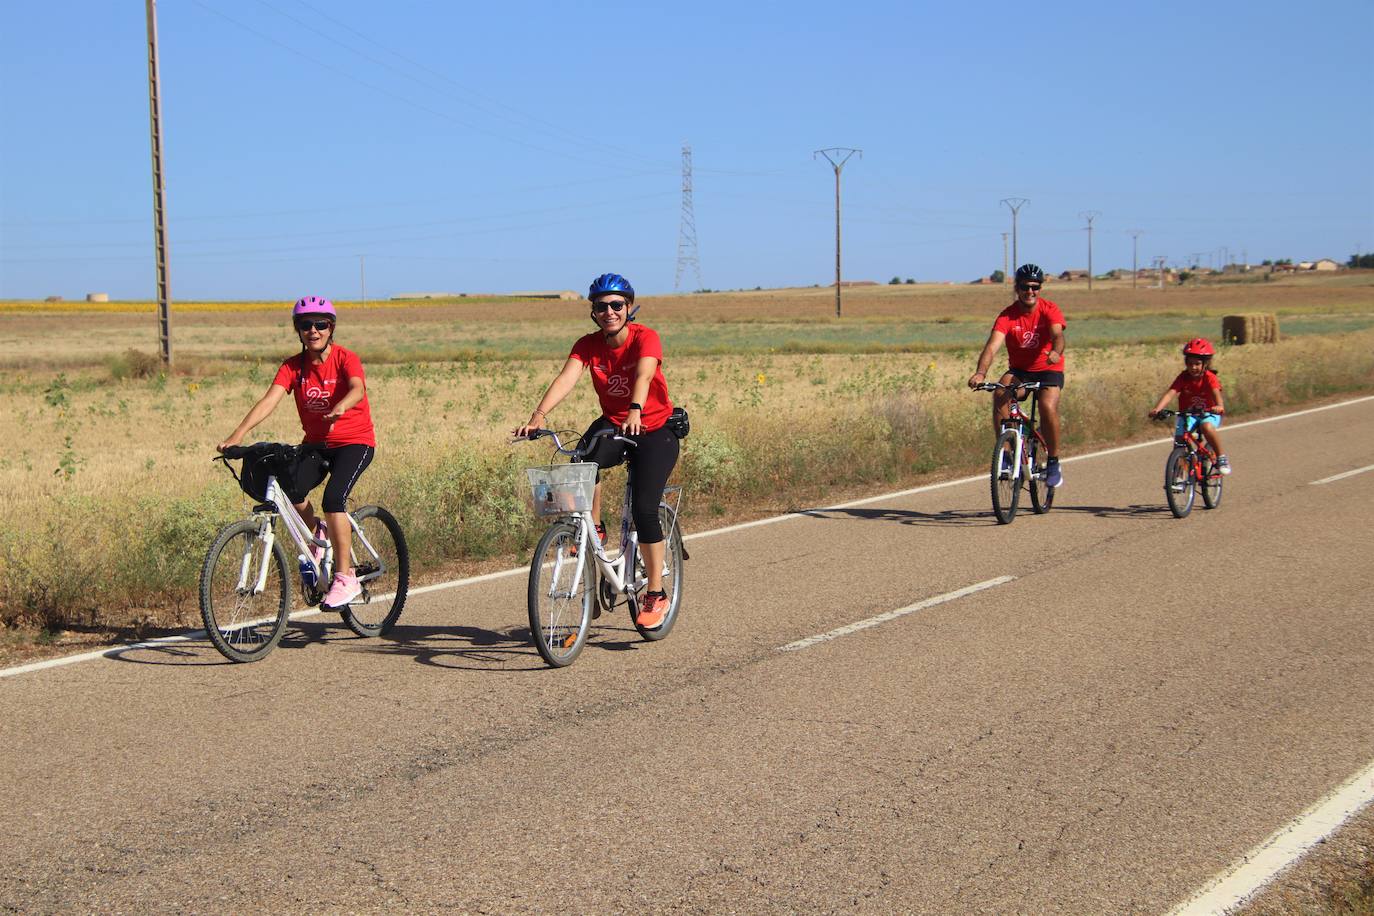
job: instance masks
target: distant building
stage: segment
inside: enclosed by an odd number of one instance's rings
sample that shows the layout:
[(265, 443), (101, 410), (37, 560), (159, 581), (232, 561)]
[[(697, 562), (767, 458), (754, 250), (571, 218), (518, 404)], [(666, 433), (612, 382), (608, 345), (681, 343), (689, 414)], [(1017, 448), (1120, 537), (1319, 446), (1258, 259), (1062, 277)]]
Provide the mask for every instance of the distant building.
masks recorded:
[(863, 280), (859, 281), (842, 281), (840, 285), (843, 288), (874, 286), (880, 285), (877, 281), (869, 280)]
[(1335, 261), (1331, 259), (1319, 259), (1311, 264), (1309, 269), (1319, 271), (1334, 271), (1339, 269), (1340, 265)]
[(1088, 279), (1089, 275), (1088, 271), (1084, 269), (1070, 269), (1062, 272), (1058, 275), (1058, 279), (1066, 281), (1083, 280)]

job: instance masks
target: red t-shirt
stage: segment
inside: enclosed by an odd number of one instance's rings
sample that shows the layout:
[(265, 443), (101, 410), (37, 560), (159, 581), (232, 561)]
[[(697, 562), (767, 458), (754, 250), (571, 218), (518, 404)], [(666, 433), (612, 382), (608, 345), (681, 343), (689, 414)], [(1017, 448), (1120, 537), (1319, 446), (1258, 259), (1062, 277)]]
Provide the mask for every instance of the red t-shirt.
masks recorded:
[(1186, 372), (1180, 373), (1171, 384), (1170, 388), (1178, 393), (1179, 411), (1185, 412), (1193, 408), (1204, 408), (1211, 412), (1218, 403), (1217, 394), (1222, 387), (1216, 374), (1210, 370), (1205, 370), (1201, 376), (1194, 378)]
[(365, 378), (361, 361), (354, 352), (334, 343), (323, 363), (316, 364), (302, 353), (288, 359), (279, 368), (273, 383), (293, 392), (306, 443), (321, 443), (330, 447), (354, 444), (377, 446), (366, 395), (331, 425), (323, 416), (348, 393), (350, 378)]
[(642, 404), (641, 420), (645, 431), (655, 431), (665, 423), (673, 410), (662, 371), (662, 346), (658, 333), (646, 327), (633, 323), (628, 325), (629, 333), (623, 345), (617, 349), (611, 348), (600, 331), (585, 335), (576, 342), (569, 355), (590, 368), (593, 385), (606, 419), (615, 424), (622, 424), (628, 415), (638, 361), (642, 358), (653, 357), (659, 361), (650, 384), (646, 399)]
[(1053, 344), (1051, 324), (1065, 325), (1066, 321), (1058, 306), (1046, 299), (1039, 299), (1031, 310), (1025, 312), (1019, 303), (1013, 303), (999, 314), (994, 325), (994, 330), (1003, 332), (1006, 336), (1006, 344), (1011, 368), (1034, 372), (1049, 371), (1064, 372), (1066, 363), (1066, 355), (1061, 353), (1059, 362), (1051, 364), (1046, 361)]

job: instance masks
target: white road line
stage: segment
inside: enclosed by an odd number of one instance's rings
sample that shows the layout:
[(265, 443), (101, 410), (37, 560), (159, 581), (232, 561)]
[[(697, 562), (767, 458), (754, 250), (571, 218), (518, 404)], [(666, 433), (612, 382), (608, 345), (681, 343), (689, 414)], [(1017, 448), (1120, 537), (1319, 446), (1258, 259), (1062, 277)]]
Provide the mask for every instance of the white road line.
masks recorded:
[(984, 590), (1002, 585), (1015, 580), (1015, 576), (1002, 576), (971, 585), (960, 589), (927, 599), (917, 603), (841, 627), (822, 634), (815, 635), (778, 647), (778, 651), (798, 651), (825, 641), (836, 639), (940, 604), (949, 602)]
[(1374, 761), (1368, 766), (1270, 836), (1200, 890), (1190, 899), (1173, 910), (1171, 916), (1197, 916), (1225, 913), (1246, 901), (1276, 876), (1333, 833), (1349, 818), (1374, 799)]
[[(809, 513), (834, 511), (986, 480), (986, 475), (977, 475), (881, 494), (831, 506), (808, 509), (685, 535), (684, 542), (807, 517)], [(117, 654), (136, 647), (140, 648), (164, 643), (197, 639), (204, 635), (195, 633), (70, 656), (0, 670), (0, 678), (28, 672)], [(414, 595), (460, 587), (527, 573), (528, 567), (522, 566), (497, 572), (439, 583), (412, 589), (407, 594)], [(1227, 425), (1228, 432), (1246, 427), (1289, 419), (1338, 408), (1373, 401), (1374, 395), (1280, 415)], [(1064, 463), (1093, 459), (1142, 448), (1158, 446), (1172, 441), (1171, 436), (1062, 459)]]
[(1374, 470), (1374, 465), (1369, 465), (1331, 476), (1323, 479), (1310, 482), (1310, 485), (1322, 485)]

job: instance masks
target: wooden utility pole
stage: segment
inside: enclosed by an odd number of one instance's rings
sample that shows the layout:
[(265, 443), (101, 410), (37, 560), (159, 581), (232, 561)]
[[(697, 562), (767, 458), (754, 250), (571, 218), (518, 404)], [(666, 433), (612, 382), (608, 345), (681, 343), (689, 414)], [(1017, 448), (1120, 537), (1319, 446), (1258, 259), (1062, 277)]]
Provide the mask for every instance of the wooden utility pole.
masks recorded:
[(165, 210), (165, 194), (157, 30), (156, 19), (156, 0), (145, 0), (146, 10), (152, 164), (154, 191), (154, 226), (159, 328), (160, 357), (165, 367), (170, 365), (171, 357), (167, 241)]
[(841, 316), (841, 224), (840, 219), (841, 209), (840, 176), (844, 165), (856, 152), (862, 159), (862, 150), (843, 148), (831, 148), (813, 152), (813, 159), (817, 156), (824, 156), (833, 166), (835, 177), (835, 233), (836, 243), (835, 266), (835, 313), (837, 318)]

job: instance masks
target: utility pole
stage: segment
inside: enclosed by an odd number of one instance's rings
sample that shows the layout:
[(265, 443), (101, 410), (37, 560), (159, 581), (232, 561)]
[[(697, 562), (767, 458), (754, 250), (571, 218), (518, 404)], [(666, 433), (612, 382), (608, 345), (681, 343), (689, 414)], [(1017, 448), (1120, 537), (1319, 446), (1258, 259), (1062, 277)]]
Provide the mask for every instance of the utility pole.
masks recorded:
[(1086, 211), (1079, 214), (1080, 218), (1084, 218), (1087, 222), (1088, 244), (1088, 290), (1092, 291), (1093, 273), (1092, 242), (1093, 222), (1095, 218), (1101, 215), (1100, 211)]
[(1017, 198), (1007, 198), (1000, 201), (1001, 204), (1008, 206), (1012, 215), (1012, 264), (1019, 266), (1019, 260), (1017, 244), (1017, 218), (1019, 210), (1023, 205), (1029, 202), (1029, 199)]
[(147, 41), (152, 168), (154, 192), (154, 231), (160, 355), (163, 366), (170, 366), (171, 355), (166, 223), (165, 216), (165, 187), (163, 161), (162, 125), (156, 15), (156, 0), (145, 0)]
[(365, 267), (365, 255), (360, 253), (360, 298), (362, 307), (366, 307)]
[(835, 176), (836, 251), (835, 267), (835, 309), (837, 318), (841, 316), (841, 245), (840, 216), (841, 210), (840, 177), (843, 166), (855, 152), (862, 158), (862, 150), (843, 148), (830, 148), (813, 152), (813, 159), (817, 156), (824, 156), (832, 165)]
[(696, 277), (698, 289), (704, 288), (700, 273), (696, 233), (693, 208), (692, 161), (691, 146), (684, 143), (682, 150), (682, 205), (674, 290), (679, 292), (682, 277), (685, 271), (690, 268)]
[(1009, 277), (1008, 248), (1008, 241), (1009, 233), (1003, 232), (1001, 236), (1004, 248), (1004, 253), (1003, 282), (1006, 283)]
[(1165, 276), (1167, 256), (1155, 256), (1154, 260), (1156, 265), (1157, 275), (1157, 286), (1162, 291), (1166, 289)]
[(1130, 232), (1133, 239), (1133, 255), (1132, 288), (1135, 290), (1138, 271), (1138, 237), (1142, 234), (1142, 230), (1135, 229)]

